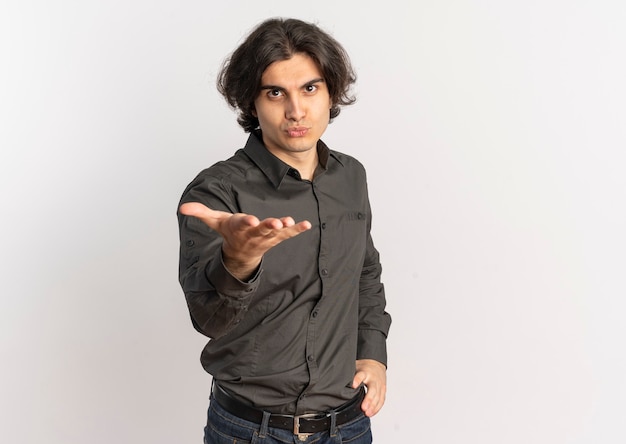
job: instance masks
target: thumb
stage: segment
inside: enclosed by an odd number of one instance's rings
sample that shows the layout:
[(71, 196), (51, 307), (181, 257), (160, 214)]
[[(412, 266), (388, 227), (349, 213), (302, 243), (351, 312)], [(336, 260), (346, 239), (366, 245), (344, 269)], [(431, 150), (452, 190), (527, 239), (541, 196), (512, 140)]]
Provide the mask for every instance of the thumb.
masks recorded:
[(212, 210), (203, 204), (196, 202), (189, 202), (181, 205), (179, 208), (180, 213), (187, 216), (191, 216), (201, 218), (204, 216), (210, 215), (213, 210)]
[(365, 373), (360, 371), (356, 373), (353, 379), (352, 386), (355, 389), (359, 387), (364, 381), (365, 379)]
[(194, 202), (183, 203), (179, 208), (179, 212), (184, 215), (198, 218), (208, 226), (213, 229), (218, 229), (221, 221), (225, 220), (232, 216), (232, 214), (226, 212), (214, 210), (201, 203)]

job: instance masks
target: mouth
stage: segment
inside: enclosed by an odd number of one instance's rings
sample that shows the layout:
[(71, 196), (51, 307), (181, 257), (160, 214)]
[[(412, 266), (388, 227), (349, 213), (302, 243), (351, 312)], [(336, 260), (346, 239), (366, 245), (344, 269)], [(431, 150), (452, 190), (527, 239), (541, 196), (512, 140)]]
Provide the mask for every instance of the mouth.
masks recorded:
[(305, 127), (291, 127), (286, 129), (286, 133), (287, 133), (289, 137), (293, 137), (296, 138), (305, 136), (308, 132), (309, 129)]

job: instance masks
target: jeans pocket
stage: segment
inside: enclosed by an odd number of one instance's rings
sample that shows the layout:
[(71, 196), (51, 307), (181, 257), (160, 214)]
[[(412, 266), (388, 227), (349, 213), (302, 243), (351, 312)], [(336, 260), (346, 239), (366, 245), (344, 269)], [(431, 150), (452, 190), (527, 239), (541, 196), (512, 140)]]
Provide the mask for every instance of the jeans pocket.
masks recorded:
[(226, 433), (221, 432), (211, 427), (207, 426), (205, 430), (204, 444), (252, 444), (256, 442), (254, 435), (251, 440), (244, 438), (236, 436), (232, 436)]
[(340, 442), (344, 444), (368, 444), (372, 443), (371, 425), (370, 418), (362, 414), (361, 416), (349, 422), (338, 427), (339, 433), (341, 440)]
[(259, 432), (253, 426), (231, 415), (224, 411), (217, 405), (212, 404), (209, 408), (204, 440), (205, 444), (251, 444), (258, 441), (255, 439)]

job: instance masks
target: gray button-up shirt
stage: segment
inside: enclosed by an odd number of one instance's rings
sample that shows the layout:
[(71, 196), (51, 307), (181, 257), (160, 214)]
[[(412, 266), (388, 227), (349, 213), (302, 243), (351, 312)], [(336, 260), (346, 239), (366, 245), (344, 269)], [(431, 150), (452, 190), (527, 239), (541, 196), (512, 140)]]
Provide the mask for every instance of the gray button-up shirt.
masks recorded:
[(378, 253), (370, 237), (371, 214), (367, 191), (366, 176), (363, 166), (350, 156), (329, 150), (323, 142), (318, 143), (319, 165), (312, 181), (301, 180), (299, 173), (266, 150), (259, 134), (251, 134), (246, 145), (231, 158), (202, 171), (186, 188), (180, 202), (200, 202), (213, 209), (236, 213), (252, 214), (259, 218), (291, 216), (297, 221), (308, 220), (313, 225), (311, 229), (274, 247), (264, 257), (257, 273), (247, 283), (236, 279), (225, 268), (222, 261), (220, 235), (195, 218), (179, 215), (180, 237), (180, 282), (184, 291), (194, 327), (210, 339), (201, 356), (202, 366), (229, 392), (252, 405), (275, 413), (298, 414), (323, 411), (337, 407), (357, 395), (351, 386), (357, 359), (374, 359), (386, 365), (386, 339), (391, 320), (385, 309), (385, 297)]

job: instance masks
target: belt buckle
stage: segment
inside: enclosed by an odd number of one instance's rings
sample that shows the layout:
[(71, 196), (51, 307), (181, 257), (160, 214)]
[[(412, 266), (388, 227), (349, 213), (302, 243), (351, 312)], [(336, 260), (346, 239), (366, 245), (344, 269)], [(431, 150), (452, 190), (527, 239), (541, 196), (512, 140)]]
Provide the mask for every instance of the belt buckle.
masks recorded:
[(318, 416), (318, 415), (314, 413), (309, 413), (311, 414), (294, 415), (293, 420), (293, 434), (298, 436), (299, 440), (304, 441), (314, 433), (301, 433), (300, 430), (300, 422), (299, 424), (300, 419), (304, 419), (311, 418)]

